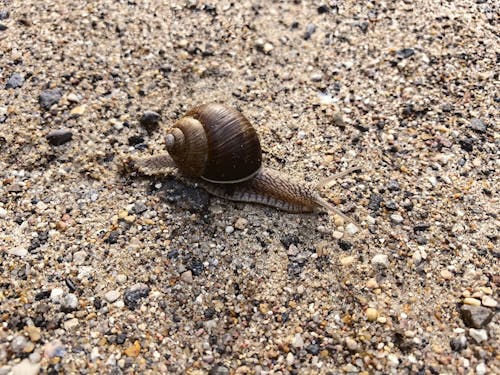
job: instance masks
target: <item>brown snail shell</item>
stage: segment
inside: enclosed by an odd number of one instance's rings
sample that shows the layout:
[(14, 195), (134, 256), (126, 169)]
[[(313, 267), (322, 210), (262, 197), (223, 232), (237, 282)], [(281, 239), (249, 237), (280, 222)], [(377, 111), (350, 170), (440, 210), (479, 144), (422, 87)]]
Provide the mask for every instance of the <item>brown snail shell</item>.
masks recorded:
[(155, 174), (163, 168), (172, 166), (172, 161), (182, 172), (189, 176), (202, 178), (199, 182), (209, 193), (229, 200), (264, 204), (289, 212), (311, 212), (319, 209), (335, 212), (346, 220), (350, 219), (321, 197), (318, 191), (339, 177), (358, 169), (358, 167), (351, 168), (315, 185), (301, 181), (296, 181), (277, 171), (262, 166), (262, 155), (258, 135), (250, 123), (240, 112), (220, 104), (212, 103), (198, 106), (188, 111), (167, 133), (165, 141), (168, 153), (140, 159), (133, 162), (135, 167), (147, 174)]
[(262, 160), (260, 143), (257, 133), (248, 120), (239, 112), (231, 108), (219, 104), (211, 103), (198, 106), (190, 110), (178, 121), (174, 125), (166, 137), (167, 150), (174, 160), (179, 169), (188, 175), (201, 178), (214, 183), (235, 183), (250, 179), (260, 170)]

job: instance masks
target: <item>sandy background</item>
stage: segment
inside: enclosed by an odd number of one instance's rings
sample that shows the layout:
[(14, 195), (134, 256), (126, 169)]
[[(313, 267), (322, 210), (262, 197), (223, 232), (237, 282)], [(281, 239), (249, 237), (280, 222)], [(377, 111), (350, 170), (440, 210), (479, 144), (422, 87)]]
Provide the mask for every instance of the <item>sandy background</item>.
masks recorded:
[[(324, 373), (404, 374), (499, 373), (497, 302), (498, 298), (499, 162), (499, 7), (494, 1), (392, 1), (359, 3), (355, 1), (115, 1), (4, 1), (0, 8), (0, 374), (73, 373), (301, 374)], [(363, 172), (347, 176), (322, 194), (358, 223), (357, 233), (329, 214), (289, 214), (258, 205), (236, 203), (213, 198), (187, 180), (175, 177), (147, 177), (123, 172), (121, 158), (162, 152), (164, 130), (192, 106), (208, 101), (222, 102), (242, 110), (255, 126), (263, 144), (265, 164), (297, 178), (315, 182), (353, 165), (363, 165)], [(160, 127), (148, 132), (139, 120), (147, 109), (161, 115)]]

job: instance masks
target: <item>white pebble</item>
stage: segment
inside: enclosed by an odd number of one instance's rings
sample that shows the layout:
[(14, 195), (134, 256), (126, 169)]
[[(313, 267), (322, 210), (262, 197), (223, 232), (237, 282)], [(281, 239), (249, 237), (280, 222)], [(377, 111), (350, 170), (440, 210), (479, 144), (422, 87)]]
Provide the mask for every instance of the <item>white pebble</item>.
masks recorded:
[(469, 335), (478, 343), (480, 343), (487, 340), (488, 339), (488, 335), (486, 330), (484, 329), (477, 329), (471, 328), (469, 331)]
[(351, 223), (350, 223), (346, 225), (345, 230), (349, 235), (353, 235), (358, 232), (359, 229), (358, 228), (355, 224)]
[(371, 261), (372, 266), (379, 268), (387, 268), (389, 265), (388, 256), (384, 254), (378, 254), (374, 256)]
[(293, 340), (292, 345), (296, 348), (301, 348), (304, 346), (304, 342), (302, 337), (300, 333), (296, 333)]
[(58, 287), (51, 290), (50, 299), (52, 302), (56, 303), (60, 302), (64, 293), (64, 291), (62, 288), (58, 288)]
[(111, 290), (107, 292), (106, 292), (104, 296), (104, 298), (108, 303), (112, 303), (116, 301), (120, 296), (120, 293), (116, 290)]
[(490, 296), (486, 295), (482, 297), (481, 301), (483, 306), (494, 308), (498, 307), (497, 306), (497, 301), (493, 298)]
[(90, 359), (93, 363), (94, 362), (99, 359), (100, 359), (99, 349), (98, 347), (94, 347), (91, 351), (90, 355)]
[(295, 359), (293, 354), (290, 352), (287, 354), (286, 361), (289, 366), (293, 365)]
[(232, 226), (226, 226), (225, 231), (228, 234), (230, 234), (234, 232), (234, 227)]
[(394, 214), (390, 216), (392, 222), (396, 224), (399, 224), (403, 222), (404, 220), (404, 219), (401, 215), (397, 214)]
[(480, 362), (476, 367), (476, 374), (478, 375), (482, 375), (486, 374), (487, 370), (486, 366), (484, 362)]
[(395, 356), (397, 355), (392, 354), (388, 354), (387, 357), (388, 362), (390, 366), (395, 367), (399, 365), (399, 359)]
[(7, 217), (7, 210), (6, 210), (2, 207), (0, 207), (0, 218), (2, 218), (2, 219)]
[(74, 263), (78, 265), (82, 265), (85, 261), (87, 254), (87, 252), (82, 250), (78, 251), (73, 254), (73, 259)]
[(29, 359), (25, 358), (24, 360), (12, 367), (12, 371), (11, 374), (16, 375), (34, 375), (38, 374), (40, 366), (39, 362), (35, 364), (31, 363)]
[(9, 253), (16, 256), (23, 257), (27, 255), (28, 254), (28, 250), (24, 247), (20, 246), (16, 247), (15, 247), (9, 250)]

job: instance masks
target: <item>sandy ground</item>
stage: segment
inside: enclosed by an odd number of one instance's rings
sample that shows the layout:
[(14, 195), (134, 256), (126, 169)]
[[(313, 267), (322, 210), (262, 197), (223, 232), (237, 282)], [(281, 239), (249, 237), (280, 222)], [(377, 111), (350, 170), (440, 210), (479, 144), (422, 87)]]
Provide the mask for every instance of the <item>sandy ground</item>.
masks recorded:
[[(499, 7), (494, 1), (395, 1), (375, 2), (339, 1), (123, 1), (4, 0), (0, 5), (0, 374), (75, 373), (300, 374), (333, 373), (394, 374), (485, 374), (500, 373), (498, 307), (499, 153)], [(331, 214), (289, 214), (265, 206), (232, 202), (210, 196), (191, 181), (175, 174), (151, 177), (123, 171), (122, 159), (164, 152), (164, 131), (190, 107), (213, 100), (239, 109), (251, 120), (260, 135), (265, 165), (297, 179), (315, 182), (358, 164), (363, 170), (345, 177), (321, 194), (355, 221), (358, 230)], [(146, 110), (160, 114), (159, 127), (146, 129), (140, 120)]]

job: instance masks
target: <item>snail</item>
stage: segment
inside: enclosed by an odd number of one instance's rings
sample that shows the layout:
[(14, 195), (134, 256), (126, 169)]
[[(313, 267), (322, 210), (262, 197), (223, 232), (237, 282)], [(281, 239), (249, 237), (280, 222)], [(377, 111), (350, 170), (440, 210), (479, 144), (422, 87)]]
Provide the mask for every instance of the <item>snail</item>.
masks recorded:
[(235, 201), (257, 203), (271, 206), (284, 211), (295, 213), (311, 212), (319, 210), (331, 211), (350, 221), (351, 220), (320, 196), (319, 189), (328, 185), (334, 180), (359, 168), (355, 167), (335, 175), (315, 185), (307, 182), (293, 180), (284, 174), (262, 165), (262, 153), (258, 135), (248, 119), (236, 110), (221, 104), (210, 103), (197, 106), (190, 110), (167, 131), (165, 142), (168, 153), (132, 160), (133, 167), (149, 174), (154, 174), (167, 167), (175, 166), (185, 175), (198, 179), (199, 184), (211, 194), (223, 198)]

